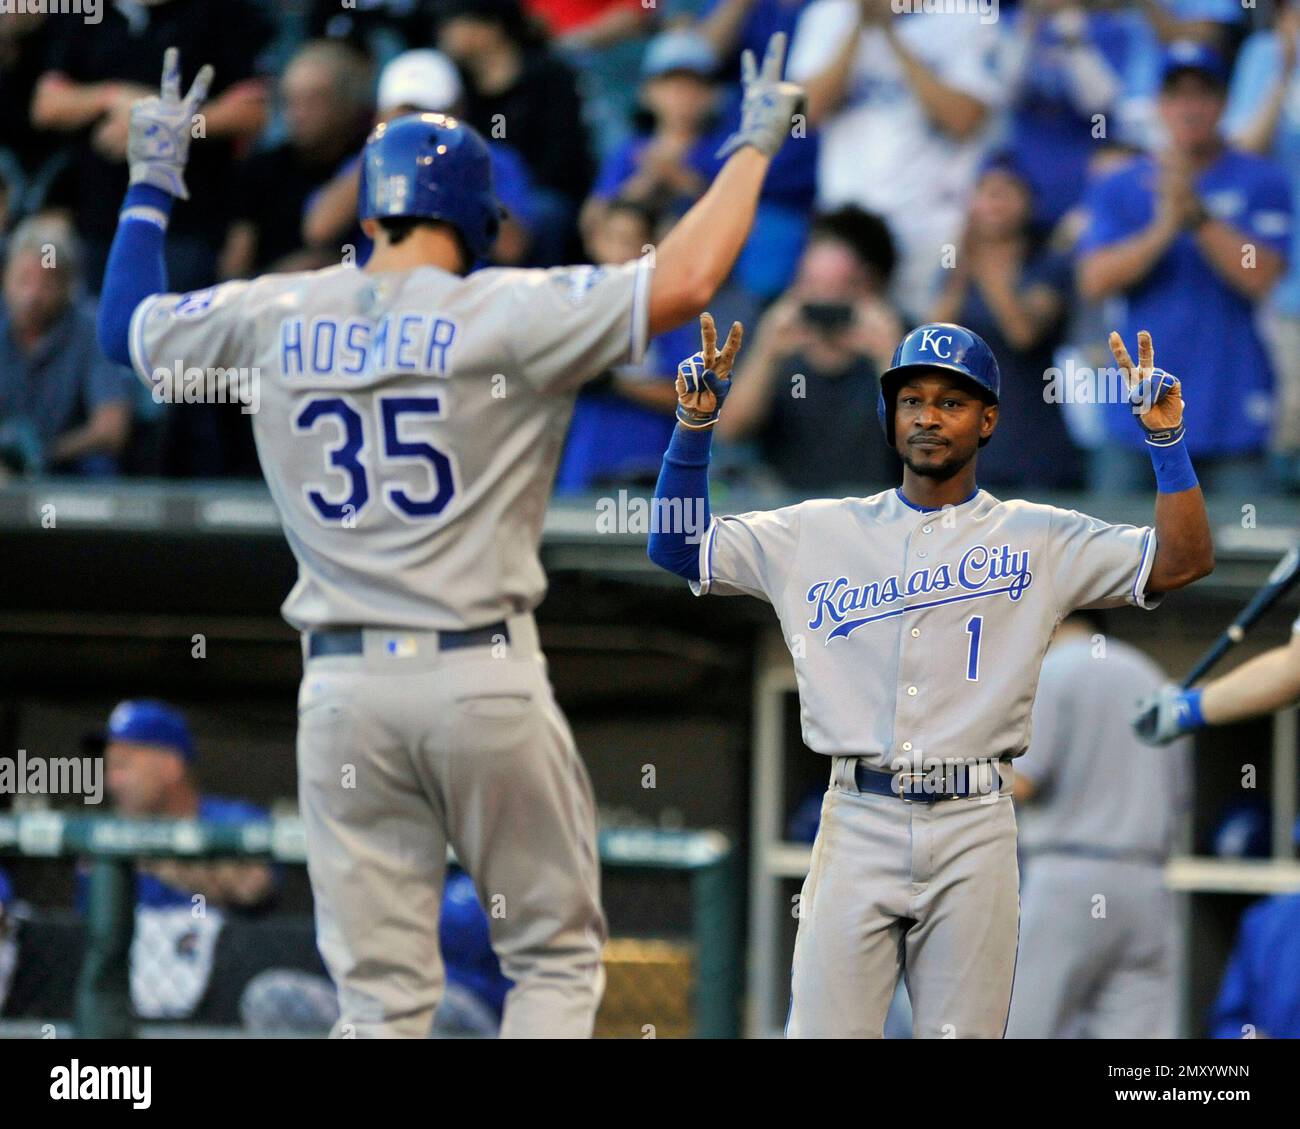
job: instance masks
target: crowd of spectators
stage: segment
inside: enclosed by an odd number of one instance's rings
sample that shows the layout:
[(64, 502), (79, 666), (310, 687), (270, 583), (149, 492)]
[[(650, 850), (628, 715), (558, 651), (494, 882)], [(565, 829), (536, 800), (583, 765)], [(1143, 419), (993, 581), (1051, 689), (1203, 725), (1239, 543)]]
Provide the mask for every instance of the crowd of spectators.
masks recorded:
[[(1235, 0), (619, 0), (115, 0), (93, 26), (74, 15), (0, 14), (0, 228), (5, 248), (0, 324), (0, 474), (256, 476), (248, 419), (233, 405), (153, 405), (139, 383), (96, 353), (92, 311), (124, 188), (129, 105), (155, 87), (164, 47), (178, 45), (187, 74), (209, 61), (218, 73), (187, 179), (194, 199), (178, 208), (167, 243), (170, 286), (180, 292), (255, 274), (363, 261), (369, 250), (355, 220), (359, 152), (373, 124), (413, 110), (457, 113), (488, 137), (506, 218), (492, 260), (505, 266), (619, 262), (645, 253), (707, 187), (738, 112), (740, 55), (782, 30), (790, 36), (788, 74), (807, 87), (807, 112), (771, 168), (750, 241), (712, 311), (721, 325), (740, 317), (751, 331), (719, 438), (725, 472), (799, 494), (866, 492), (897, 479), (897, 465), (874, 423), (876, 380), (901, 332), (922, 320), (959, 320), (987, 338), (999, 359), (1005, 381), (998, 438), (981, 456), (981, 484), (998, 491), (1145, 489), (1149, 477), (1107, 361), (1106, 330), (1153, 332), (1158, 362), (1185, 382), (1191, 452), (1212, 492), (1300, 492), (1300, 256), (1293, 255), (1292, 205), (1300, 189), (1300, 0), (1245, 5)], [(609, 373), (581, 394), (557, 483), (560, 491), (603, 490), (650, 481), (671, 428), (675, 362), (699, 347), (693, 325), (655, 339), (641, 365)]]

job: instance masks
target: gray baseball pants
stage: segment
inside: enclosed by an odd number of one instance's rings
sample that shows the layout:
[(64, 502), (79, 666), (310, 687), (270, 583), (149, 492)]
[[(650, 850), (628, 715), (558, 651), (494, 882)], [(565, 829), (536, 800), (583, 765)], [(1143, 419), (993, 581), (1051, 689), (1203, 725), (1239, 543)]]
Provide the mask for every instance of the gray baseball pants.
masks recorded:
[(1165, 888), (1162, 867), (1153, 864), (1055, 855), (1036, 856), (1026, 860), (1020, 958), (1008, 1029), (1010, 1038), (1173, 1038), (1176, 1030), (1178, 997), (1174, 958), (1176, 936), (1172, 894)]
[(508, 642), (440, 651), (435, 633), (366, 629), (363, 654), (306, 658), (300, 694), (297, 751), (300, 808), (304, 822), (319, 949), (339, 991), (340, 1018), (332, 1034), (344, 1037), (427, 1037), (445, 981), (437, 937), (448, 844), (472, 877), (489, 919), (493, 946), (514, 986), (505, 1002), (502, 1037), (589, 1037), (603, 987), (601, 956), (604, 941), (593, 791), (565, 719), (555, 702), (532, 617), (511, 617)]
[(853, 775), (857, 757), (834, 757), (809, 873), (804, 883), (793, 963), (792, 996), (787, 1035), (792, 1038), (882, 1038), (885, 1017), (901, 973), (913, 1005), (913, 1035), (918, 1038), (1001, 1038), (1004, 1034), (1015, 971), (1019, 907), (1015, 817), (1010, 793), (1012, 769), (1003, 765), (999, 784), (987, 794), (930, 803), (860, 792)]

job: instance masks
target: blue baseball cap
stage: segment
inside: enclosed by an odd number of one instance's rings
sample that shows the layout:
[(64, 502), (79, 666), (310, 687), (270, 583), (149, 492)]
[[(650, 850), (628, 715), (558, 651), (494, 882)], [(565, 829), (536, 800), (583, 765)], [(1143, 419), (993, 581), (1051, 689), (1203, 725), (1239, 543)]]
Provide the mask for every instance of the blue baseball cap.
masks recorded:
[(717, 56), (708, 40), (698, 33), (687, 29), (679, 29), (660, 33), (651, 40), (643, 57), (641, 71), (643, 78), (653, 78), (672, 73), (683, 72), (691, 73), (705, 79), (711, 79), (716, 73), (718, 66)]
[(14, 899), (14, 893), (11, 881), (6, 873), (0, 869), (0, 907), (10, 905)]
[(105, 738), (107, 742), (118, 741), (163, 747), (175, 750), (187, 763), (195, 759), (195, 750), (188, 724), (179, 710), (159, 700), (140, 699), (122, 701), (114, 709), (109, 718)]
[(1218, 85), (1226, 87), (1229, 79), (1229, 70), (1225, 60), (1221, 54), (1207, 45), (1192, 41), (1177, 41), (1169, 45), (1163, 53), (1160, 72), (1162, 89), (1175, 76), (1188, 70), (1206, 75)]

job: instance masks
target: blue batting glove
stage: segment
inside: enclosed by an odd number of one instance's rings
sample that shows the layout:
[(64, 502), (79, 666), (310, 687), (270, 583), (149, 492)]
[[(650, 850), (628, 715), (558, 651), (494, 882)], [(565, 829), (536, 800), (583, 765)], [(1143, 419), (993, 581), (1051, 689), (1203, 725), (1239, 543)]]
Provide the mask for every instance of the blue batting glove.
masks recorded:
[[(1145, 411), (1169, 397), (1180, 386), (1177, 379), (1162, 369), (1154, 368), (1150, 377), (1140, 380), (1129, 393), (1129, 403), (1135, 407), (1140, 406)], [(1151, 429), (1139, 414), (1138, 419), (1146, 435), (1147, 442), (1154, 446), (1170, 446), (1180, 441), (1185, 433), (1185, 428), (1181, 421), (1176, 427), (1164, 430)]]
[(706, 368), (702, 351), (697, 353), (679, 363), (677, 374), (677, 388), (679, 400), (676, 411), (679, 422), (687, 428), (698, 429), (712, 427), (718, 418), (723, 404), (732, 384), (731, 378), (720, 379), (713, 370)]

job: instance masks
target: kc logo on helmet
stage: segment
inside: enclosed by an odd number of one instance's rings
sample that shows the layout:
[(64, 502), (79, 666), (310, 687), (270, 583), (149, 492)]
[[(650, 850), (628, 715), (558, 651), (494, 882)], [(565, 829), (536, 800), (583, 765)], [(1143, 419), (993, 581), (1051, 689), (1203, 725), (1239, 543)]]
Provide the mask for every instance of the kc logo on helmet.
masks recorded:
[(936, 329), (926, 329), (922, 331), (921, 350), (930, 352), (939, 357), (946, 359), (951, 359), (953, 338), (950, 334), (939, 335)]

